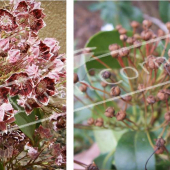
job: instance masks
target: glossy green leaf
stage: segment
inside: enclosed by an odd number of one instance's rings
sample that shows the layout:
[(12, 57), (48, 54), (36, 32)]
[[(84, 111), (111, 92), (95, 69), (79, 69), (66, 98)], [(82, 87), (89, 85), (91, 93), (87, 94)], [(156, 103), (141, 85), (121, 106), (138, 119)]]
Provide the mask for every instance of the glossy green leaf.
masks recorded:
[[(144, 133), (146, 132), (126, 132), (121, 138), (118, 143), (115, 154), (115, 162), (117, 170), (144, 170), (145, 164), (150, 155), (153, 153), (153, 149), (150, 145), (146, 134)], [(153, 156), (150, 160), (147, 166), (148, 170), (155, 170), (156, 163), (155, 162), (155, 156)], [(151, 136), (153, 137), (152, 133)]]
[(35, 114), (33, 111), (28, 117), (25, 112), (20, 112), (16, 114), (15, 117), (16, 121), (15, 121), (16, 123), (19, 127), (22, 132), (26, 135), (33, 141), (33, 135), (36, 127), (35, 118)]
[[(120, 66), (117, 61), (117, 60), (113, 58), (110, 56), (110, 52), (108, 48), (110, 44), (112, 44), (116, 43), (120, 45), (121, 46), (123, 46), (122, 42), (119, 38), (120, 35), (119, 34), (117, 30), (112, 30), (114, 31), (102, 31), (96, 34), (87, 42), (86, 47), (97, 47), (95, 48), (97, 49), (93, 50), (94, 54), (94, 56), (98, 57), (102, 61), (108, 65), (110, 67), (114, 69), (116, 69), (120, 68)], [(90, 61), (86, 61), (86, 64), (87, 70), (94, 69), (100, 69), (107, 68), (101, 64), (97, 61), (91, 58), (91, 60)], [(128, 32), (127, 36), (131, 36), (133, 34), (130, 32)], [(107, 55), (106, 56), (102, 57), (103, 55)]]
[(104, 170), (112, 170), (112, 166), (113, 160), (114, 158), (113, 153), (104, 153), (106, 154), (102, 154), (95, 159), (94, 161), (96, 165), (97, 165), (99, 169)]
[(159, 1), (159, 13), (161, 18), (163, 22), (168, 22), (170, 18), (169, 14), (168, 16), (170, 10), (169, 1)]

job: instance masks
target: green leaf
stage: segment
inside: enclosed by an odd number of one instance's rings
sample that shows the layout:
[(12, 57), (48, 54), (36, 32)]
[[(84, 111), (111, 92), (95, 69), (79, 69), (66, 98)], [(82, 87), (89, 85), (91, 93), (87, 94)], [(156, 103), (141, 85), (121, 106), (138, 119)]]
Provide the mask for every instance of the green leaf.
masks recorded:
[(0, 170), (4, 170), (3, 162), (2, 164), (0, 161)]
[[(122, 42), (119, 38), (120, 35), (119, 34), (117, 30), (112, 30), (114, 31), (102, 31), (96, 34), (92, 37), (91, 37), (89, 41), (87, 42), (86, 47), (97, 47), (95, 48), (97, 49), (93, 50), (94, 54), (94, 56), (98, 57), (102, 61), (108, 65), (110, 67), (114, 69), (116, 69), (120, 68), (120, 66), (117, 61), (117, 60), (111, 57), (109, 53), (110, 53), (109, 49), (108, 48), (110, 44), (112, 44), (116, 43), (120, 45), (121, 46), (123, 46)], [(93, 60), (89, 60), (91, 61), (86, 61), (86, 66), (87, 70), (89, 70), (93, 68), (96, 69), (100, 69), (107, 68), (98, 62), (99, 61)], [(130, 36), (133, 34), (130, 32), (128, 32), (127, 35)], [(102, 57), (100, 56), (103, 55), (105, 54), (108, 56)]]
[[(146, 134), (143, 132), (128, 132), (122, 136), (118, 143), (115, 154), (115, 162), (117, 170), (144, 170), (145, 164), (150, 155), (152, 154), (154, 150), (153, 149), (150, 145)], [(155, 170), (155, 157), (153, 154), (153, 156), (148, 163), (148, 165), (147, 166), (148, 170)], [(151, 136), (153, 137), (152, 133)]]
[(167, 1), (159, 1), (159, 13), (161, 18), (163, 22), (168, 22), (169, 20), (169, 14), (168, 16), (170, 8), (169, 7), (169, 2)]
[(96, 165), (97, 165), (99, 169), (106, 170), (111, 170), (112, 168), (112, 163), (114, 158), (113, 153), (104, 153), (106, 154), (102, 154), (95, 159), (94, 161)]

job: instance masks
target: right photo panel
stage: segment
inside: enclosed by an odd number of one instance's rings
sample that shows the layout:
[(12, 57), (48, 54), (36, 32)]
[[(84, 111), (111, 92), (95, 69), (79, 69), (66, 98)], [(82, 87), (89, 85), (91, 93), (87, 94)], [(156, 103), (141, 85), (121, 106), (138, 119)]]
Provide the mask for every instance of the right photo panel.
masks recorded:
[(74, 170), (170, 170), (170, 77), (170, 1), (77, 1), (74, 1)]

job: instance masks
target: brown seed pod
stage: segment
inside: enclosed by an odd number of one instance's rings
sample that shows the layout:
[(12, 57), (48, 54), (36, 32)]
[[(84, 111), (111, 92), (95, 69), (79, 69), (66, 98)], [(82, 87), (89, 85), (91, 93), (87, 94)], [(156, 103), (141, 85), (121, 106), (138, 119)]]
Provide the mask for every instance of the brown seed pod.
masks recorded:
[(116, 28), (116, 30), (120, 30), (118, 29), (122, 28), (122, 25), (117, 25)]
[(141, 48), (142, 44), (141, 41), (137, 40), (135, 41), (134, 41), (133, 45), (137, 48)]
[(157, 95), (158, 99), (162, 101), (165, 100), (169, 99), (168, 98), (168, 96), (167, 92), (166, 94), (164, 90), (160, 90)]
[(103, 119), (101, 118), (97, 118), (95, 124), (95, 126), (102, 127), (104, 122), (103, 123)]
[(102, 81), (101, 84), (101, 86), (105, 88), (105, 86), (106, 88), (108, 84)]
[(121, 91), (119, 87), (117, 86), (113, 87), (112, 87), (110, 91), (110, 95), (113, 96), (119, 96), (121, 93)]
[(159, 146), (164, 146), (166, 142), (162, 137), (160, 139), (159, 137), (156, 141), (156, 146), (161, 147)]
[(126, 112), (122, 111), (121, 109), (116, 115), (117, 120), (119, 121), (123, 121), (126, 117)]
[(102, 77), (105, 79), (107, 79), (111, 77), (111, 72), (109, 71), (105, 71), (102, 73)]
[(74, 83), (77, 83), (79, 81), (79, 77), (78, 77), (77, 73), (74, 73)]
[(84, 170), (99, 170), (99, 169), (94, 162), (92, 164), (88, 165), (86, 169)]
[(126, 41), (128, 44), (132, 45), (134, 43), (135, 39), (132, 37), (128, 37)]
[(143, 28), (146, 29), (150, 28), (152, 26), (152, 22), (148, 20), (144, 20), (143, 23)]
[(118, 30), (119, 34), (126, 34), (127, 32), (128, 31), (124, 28), (121, 28)]
[(119, 51), (119, 55), (120, 57), (124, 57), (128, 56), (130, 52), (129, 49), (128, 50), (125, 46), (123, 49), (122, 47)]
[(122, 41), (126, 41), (127, 39), (128, 38), (126, 34), (122, 34), (121, 36), (120, 34), (120, 40)]
[(132, 99), (132, 97), (133, 96), (129, 95), (125, 97), (124, 96), (124, 100), (128, 101), (129, 103)]
[(81, 92), (86, 92), (87, 90), (87, 85), (83, 84), (79, 87), (79, 88)]
[(142, 31), (141, 36), (143, 40), (147, 41), (151, 39), (152, 37), (152, 32), (148, 30), (144, 30), (146, 31)]
[(156, 100), (154, 96), (150, 95), (151, 96), (147, 97), (146, 102), (147, 100), (147, 103), (152, 105), (153, 104), (157, 101)]
[(157, 58), (152, 55), (151, 55), (147, 57), (147, 63), (149, 68), (154, 69), (158, 69), (160, 66), (165, 60), (166, 59), (159, 57), (161, 58)]
[(114, 52), (120, 49), (120, 46), (117, 44), (111, 44), (110, 46), (109, 44), (109, 49), (111, 52), (111, 56), (114, 58), (118, 57), (118, 54), (120, 53), (116, 52)]
[(93, 118), (89, 118), (87, 122), (88, 125), (93, 125), (94, 123), (95, 122)]
[(112, 107), (108, 107), (105, 111), (105, 113), (104, 113), (106, 117), (107, 117), (111, 118), (115, 116), (114, 112), (115, 114), (115, 109)]
[(137, 34), (137, 33), (132, 36), (137, 40), (141, 39), (141, 38), (140, 34)]
[(158, 29), (157, 33), (158, 37), (164, 36), (165, 34), (165, 33), (162, 29)]
[(170, 32), (170, 22), (167, 22), (166, 25), (167, 28)]
[(146, 87), (145, 86), (144, 84), (139, 84), (138, 86), (138, 90), (143, 90), (144, 91)]
[(170, 122), (170, 111), (166, 113), (165, 113), (164, 117), (167, 122)]
[(90, 71), (89, 69), (89, 74), (90, 76), (94, 76), (95, 74), (95, 70), (91, 69)]
[(131, 23), (131, 27), (134, 28), (135, 28), (139, 27), (139, 23), (136, 21), (132, 21)]

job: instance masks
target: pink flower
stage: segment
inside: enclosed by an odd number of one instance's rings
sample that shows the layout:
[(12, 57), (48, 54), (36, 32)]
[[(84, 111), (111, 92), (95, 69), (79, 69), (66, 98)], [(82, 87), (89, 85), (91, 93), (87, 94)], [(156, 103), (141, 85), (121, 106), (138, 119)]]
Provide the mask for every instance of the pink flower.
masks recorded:
[(26, 69), (26, 73), (31, 77), (35, 78), (39, 76), (40, 75), (39, 72), (39, 67), (33, 64)]
[(18, 27), (18, 25), (16, 23), (16, 18), (10, 13), (6, 10), (2, 9), (0, 9), (0, 31), (4, 30), (5, 31), (10, 32), (8, 31), (12, 31)]
[(0, 42), (0, 49), (4, 51), (7, 51), (9, 48), (9, 39), (7, 38), (5, 39), (1, 39)]
[(43, 42), (48, 46), (52, 49), (51, 50), (57, 45), (58, 45), (58, 42), (53, 38), (45, 38)]
[(48, 77), (46, 77), (41, 80), (40, 81), (36, 86), (35, 89), (35, 97), (37, 100), (39, 102), (45, 105), (48, 104), (49, 100), (49, 96), (51, 96), (55, 95), (55, 81), (52, 79)]
[(9, 88), (4, 87), (0, 87), (0, 105), (2, 105), (4, 103), (8, 103), (8, 101), (7, 96), (9, 92)]
[(33, 84), (32, 79), (27, 75), (29, 74), (25, 73), (21, 72), (22, 73), (14, 73), (6, 82), (8, 87), (9, 85), (10, 89), (10, 95), (13, 96), (17, 95), (26, 96), (30, 95), (33, 89)]
[(25, 147), (26, 150), (28, 150), (28, 155), (31, 159), (35, 159), (39, 154), (38, 152), (38, 148), (37, 147), (33, 147), (31, 146), (27, 143)]
[(40, 134), (41, 138), (51, 138), (52, 136), (51, 131), (50, 133), (50, 129), (46, 128), (43, 128), (41, 124), (37, 130), (38, 133)]
[(44, 60), (48, 60), (52, 57), (52, 53), (50, 53), (50, 47), (46, 45), (46, 44), (41, 41), (40, 41), (39, 45), (40, 53), (40, 57), (44, 59)]
[(15, 121), (14, 114), (14, 110), (11, 104), (9, 103), (5, 103), (1, 105), (0, 108), (0, 130), (2, 130), (2, 131), (6, 130), (6, 125), (9, 123), (11, 123)]
[(18, 61), (20, 57), (20, 50), (15, 49), (11, 49), (13, 50), (8, 51), (8, 57), (9, 63), (14, 63)]

